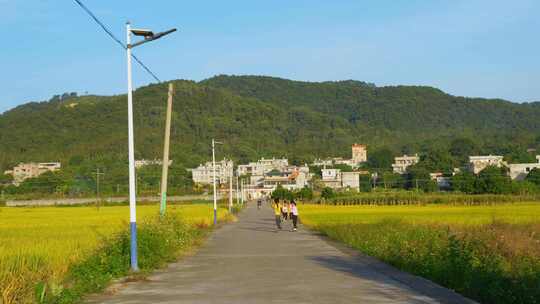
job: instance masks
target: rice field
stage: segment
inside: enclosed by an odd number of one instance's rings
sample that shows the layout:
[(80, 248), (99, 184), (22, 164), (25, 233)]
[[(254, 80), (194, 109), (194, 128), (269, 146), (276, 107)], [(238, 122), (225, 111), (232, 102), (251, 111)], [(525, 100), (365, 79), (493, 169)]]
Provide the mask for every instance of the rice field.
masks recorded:
[[(53, 282), (61, 282), (71, 265), (82, 260), (90, 254), (107, 238), (117, 233), (128, 229), (129, 213), (129, 206), (105, 206), (100, 209), (89, 207), (42, 207), (18, 208), (0, 207), (0, 292), (4, 303), (9, 303), (9, 295), (15, 293), (16, 289), (31, 288), (30, 284), (42, 281)], [(210, 204), (191, 204), (189, 205), (174, 205), (168, 206), (167, 213), (176, 215), (189, 224), (204, 227), (210, 226), (213, 219), (213, 210)], [(137, 207), (137, 217), (139, 223), (158, 214), (160, 208), (155, 205), (142, 205)], [(223, 220), (231, 217), (226, 209), (220, 208), (218, 214), (218, 219)]]
[(540, 203), (516, 203), (508, 204), (474, 206), (444, 205), (440, 204), (426, 205), (391, 206), (347, 205), (342, 206), (328, 205), (299, 205), (300, 216), (302, 223), (334, 239), (342, 242), (364, 253), (375, 257), (405, 271), (427, 278), (482, 303), (540, 303)]
[(374, 205), (343, 205), (345, 206), (307, 204), (299, 207), (302, 212), (302, 218), (305, 223), (314, 225), (321, 222), (330, 222), (336, 224), (356, 223), (371, 224), (390, 219), (395, 219), (413, 224), (456, 224), (469, 226), (486, 224), (494, 222), (502, 222), (512, 224), (521, 224), (540, 223), (540, 203), (517, 203), (513, 204), (483, 205), (475, 206), (433, 204), (429, 205), (400, 205), (392, 206), (384, 205), (380, 206)]

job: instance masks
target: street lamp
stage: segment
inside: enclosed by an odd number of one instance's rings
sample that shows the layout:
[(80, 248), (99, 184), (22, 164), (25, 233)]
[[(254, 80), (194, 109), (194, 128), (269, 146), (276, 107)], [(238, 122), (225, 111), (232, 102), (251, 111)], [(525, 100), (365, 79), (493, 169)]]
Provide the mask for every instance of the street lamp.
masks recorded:
[[(131, 49), (135, 47), (160, 38), (177, 30), (173, 29), (167, 31), (155, 34), (151, 30), (131, 29), (131, 25), (127, 21), (126, 28), (126, 32), (127, 70), (128, 92), (128, 146), (129, 168), (129, 194), (130, 216), (130, 230), (131, 234), (130, 253), (131, 270), (135, 272), (139, 270), (138, 266), (137, 251), (137, 239), (136, 216), (136, 199), (135, 170), (134, 147), (133, 109), (132, 92), (132, 78), (131, 57), (132, 59)], [(144, 37), (144, 39), (131, 45), (131, 34)]]
[(214, 216), (214, 225), (218, 224), (217, 223), (217, 202), (216, 183), (216, 173), (215, 154), (215, 144), (223, 144), (223, 143), (215, 141), (216, 140), (212, 139), (212, 149), (213, 169), (213, 188)]

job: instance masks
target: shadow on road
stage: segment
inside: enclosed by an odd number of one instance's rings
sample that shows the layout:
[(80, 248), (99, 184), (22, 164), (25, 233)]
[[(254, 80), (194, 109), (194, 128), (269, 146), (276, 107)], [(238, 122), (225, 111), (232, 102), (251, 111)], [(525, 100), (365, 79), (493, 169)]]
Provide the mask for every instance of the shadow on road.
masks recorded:
[[(471, 304), (475, 302), (460, 295), (452, 291), (442, 287), (426, 279), (402, 272), (373, 258), (366, 256), (359, 255), (350, 257), (330, 256), (314, 256), (309, 258), (318, 264), (330, 269), (346, 273), (362, 279), (382, 283), (389, 288), (395, 287), (423, 293), (424, 295), (436, 300), (441, 303), (464, 303)], [(426, 303), (425, 299), (420, 299), (410, 303)]]

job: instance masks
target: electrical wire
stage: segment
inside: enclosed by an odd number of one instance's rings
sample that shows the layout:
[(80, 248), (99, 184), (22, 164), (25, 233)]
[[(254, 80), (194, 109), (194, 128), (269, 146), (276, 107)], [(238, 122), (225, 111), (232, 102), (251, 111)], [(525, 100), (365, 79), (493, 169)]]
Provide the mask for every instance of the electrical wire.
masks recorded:
[[(93, 12), (89, 9), (79, 0), (73, 0), (100, 26), (117, 44), (118, 44), (125, 50), (127, 50), (127, 46), (122, 42), (108, 29), (106, 25), (105, 25), (97, 18)], [(131, 57), (148, 73), (159, 83), (161, 83), (161, 80), (138, 58), (132, 53)]]

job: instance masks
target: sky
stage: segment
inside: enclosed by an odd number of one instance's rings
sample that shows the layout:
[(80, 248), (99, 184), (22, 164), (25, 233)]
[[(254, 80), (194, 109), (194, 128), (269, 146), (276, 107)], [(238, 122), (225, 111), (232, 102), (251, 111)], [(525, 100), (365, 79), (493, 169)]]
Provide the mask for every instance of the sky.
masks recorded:
[[(540, 17), (540, 1), (536, 0), (308, 0), (274, 0), (270, 1), (236, 0), (160, 1), (82, 0), (123, 42), (125, 38), (125, 21), (130, 20), (133, 26), (160, 31), (174, 27), (180, 31), (137, 48), (133, 51), (162, 80), (182, 79), (201, 80), (220, 74), (249, 75), (266, 75), (308, 81), (346, 80), (351, 79), (375, 83), (379, 86), (394, 85), (423, 85), (437, 87), (453, 95), (474, 97), (501, 98), (516, 102), (540, 101)], [(125, 52), (99, 28), (73, 0), (0, 0), (0, 84), (0, 113), (26, 102), (47, 100), (57, 93), (73, 92), (104, 95), (123, 94), (127, 90)], [(134, 87), (156, 82), (138, 66), (133, 66)]]

